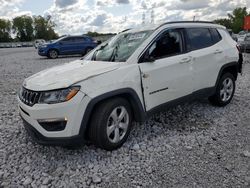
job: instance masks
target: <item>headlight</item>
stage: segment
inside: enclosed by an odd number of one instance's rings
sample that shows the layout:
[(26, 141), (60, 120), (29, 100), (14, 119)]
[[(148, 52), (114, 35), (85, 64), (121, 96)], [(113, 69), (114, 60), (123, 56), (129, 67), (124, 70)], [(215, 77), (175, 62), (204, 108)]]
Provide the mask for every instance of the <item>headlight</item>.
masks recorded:
[(57, 90), (44, 92), (41, 92), (41, 95), (39, 99), (38, 103), (43, 103), (50, 104), (64, 102), (68, 101), (74, 97), (78, 92), (80, 90), (80, 86), (74, 86), (64, 89)]
[(39, 45), (40, 48), (47, 48), (47, 45)]

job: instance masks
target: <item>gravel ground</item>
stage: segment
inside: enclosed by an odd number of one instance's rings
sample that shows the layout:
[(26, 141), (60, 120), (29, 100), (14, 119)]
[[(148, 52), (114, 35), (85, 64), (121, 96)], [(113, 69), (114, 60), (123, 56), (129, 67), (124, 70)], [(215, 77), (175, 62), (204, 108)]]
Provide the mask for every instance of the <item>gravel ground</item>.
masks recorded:
[(21, 49), (0, 49), (0, 181), (0, 187), (132, 187), (250, 187), (250, 68), (250, 64), (246, 64), (244, 74), (238, 78), (236, 94), (231, 104), (223, 108), (212, 107), (207, 100), (202, 100), (188, 104), (182, 105), (156, 115), (143, 124), (135, 124), (128, 140), (123, 147), (113, 152), (108, 152), (88, 145), (76, 150), (70, 150), (59, 147), (40, 146), (32, 141), (25, 131), (18, 113), (16, 95), (24, 78), (48, 67), (78, 59), (80, 57), (69, 57), (52, 60), (39, 57), (33, 48), (23, 48)]

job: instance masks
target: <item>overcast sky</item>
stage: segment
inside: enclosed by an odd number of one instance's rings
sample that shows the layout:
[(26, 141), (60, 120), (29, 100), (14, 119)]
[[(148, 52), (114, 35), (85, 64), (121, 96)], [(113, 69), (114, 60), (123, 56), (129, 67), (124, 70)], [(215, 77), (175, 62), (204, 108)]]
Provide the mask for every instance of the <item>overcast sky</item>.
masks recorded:
[(0, 17), (7, 18), (12, 18), (18, 15), (28, 14), (29, 15), (50, 15), (57, 25), (56, 30), (59, 34), (80, 34), (88, 32), (86, 31), (109, 32), (118, 32), (124, 29), (134, 27), (142, 23), (142, 15), (145, 14), (145, 22), (151, 22), (151, 13), (153, 9), (154, 22), (159, 23), (169, 21), (192, 20), (195, 15), (196, 20), (202, 20), (211, 21), (217, 18), (226, 17), (227, 13), (229, 13), (236, 7), (250, 7), (250, 0), (0, 0)]

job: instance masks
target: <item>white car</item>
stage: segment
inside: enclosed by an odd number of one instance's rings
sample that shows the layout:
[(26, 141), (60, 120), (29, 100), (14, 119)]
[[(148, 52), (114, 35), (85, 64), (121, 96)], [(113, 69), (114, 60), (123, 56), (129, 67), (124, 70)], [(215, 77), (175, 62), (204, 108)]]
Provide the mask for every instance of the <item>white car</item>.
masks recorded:
[(237, 42), (243, 42), (244, 41), (246, 36), (247, 36), (248, 32), (246, 31), (240, 31), (237, 36)]
[(47, 42), (43, 39), (38, 39), (34, 41), (34, 47), (37, 49), (39, 45), (45, 44)]
[(173, 22), (160, 25), (145, 26), (120, 33), (108, 41), (100, 45), (82, 59), (42, 71), (24, 80), (18, 99), (20, 115), (23, 119), (26, 129), (37, 142), (42, 144), (70, 146), (90, 141), (100, 148), (111, 150), (118, 148), (125, 142), (131, 129), (131, 121), (143, 121), (151, 114), (160, 109), (202, 97), (208, 97), (213, 104), (219, 106), (226, 106), (233, 97), (235, 89), (235, 81), (240, 70), (239, 53), (236, 47), (236, 43), (223, 26), (205, 22)]

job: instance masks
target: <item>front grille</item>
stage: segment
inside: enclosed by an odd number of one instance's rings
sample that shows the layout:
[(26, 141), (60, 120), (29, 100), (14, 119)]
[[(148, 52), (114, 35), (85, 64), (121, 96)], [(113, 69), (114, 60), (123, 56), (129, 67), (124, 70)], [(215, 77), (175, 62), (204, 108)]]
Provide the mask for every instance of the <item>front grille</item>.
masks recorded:
[(19, 97), (22, 102), (29, 106), (32, 106), (38, 102), (40, 96), (40, 92), (32, 91), (27, 89), (23, 87), (20, 92)]

